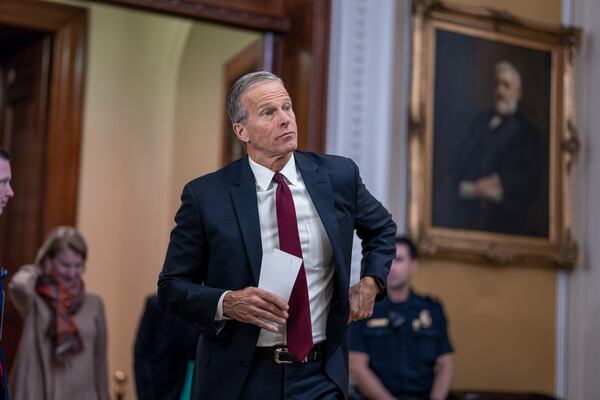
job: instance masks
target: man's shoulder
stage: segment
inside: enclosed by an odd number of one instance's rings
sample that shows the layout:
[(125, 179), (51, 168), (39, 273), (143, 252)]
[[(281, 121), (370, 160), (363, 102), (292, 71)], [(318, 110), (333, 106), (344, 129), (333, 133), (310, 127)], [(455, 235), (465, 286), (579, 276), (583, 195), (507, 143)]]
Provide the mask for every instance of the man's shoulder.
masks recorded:
[(516, 120), (518, 125), (522, 131), (527, 133), (533, 136), (538, 136), (540, 133), (536, 127), (528, 117), (519, 110), (514, 114), (515, 121)]
[(413, 306), (416, 307), (415, 310), (421, 310), (420, 313), (424, 311), (431, 317), (437, 327), (439, 321), (443, 321), (444, 325), (447, 319), (445, 310), (442, 302), (439, 298), (429, 295), (417, 294), (413, 294)]
[(387, 297), (385, 297), (379, 301), (375, 302), (373, 309), (373, 314), (371, 318), (376, 317), (377, 317), (386, 313), (391, 308), (389, 307), (393, 307), (393, 302)]
[[(245, 169), (243, 164), (248, 162), (244, 156), (243, 158), (236, 160), (217, 170), (198, 177), (188, 182), (187, 185), (196, 188), (201, 188), (206, 189), (212, 187), (221, 187), (226, 186), (230, 183), (237, 177), (242, 176)], [(247, 172), (251, 172), (248, 166), (246, 173)]]
[(327, 173), (340, 179), (340, 182), (346, 182), (345, 177), (350, 178), (358, 174), (358, 168), (354, 162), (349, 158), (341, 156), (301, 151), (296, 151), (295, 154), (296, 163), (301, 170), (313, 170)]
[(443, 307), (442, 300), (437, 297), (427, 294), (412, 292), (411, 295), (411, 301), (427, 308), (434, 309), (442, 309)]
[(304, 151), (296, 151), (295, 154), (296, 159), (305, 159), (311, 161), (319, 166), (342, 165), (347, 165), (349, 166), (355, 163), (349, 158), (337, 155), (319, 153)]

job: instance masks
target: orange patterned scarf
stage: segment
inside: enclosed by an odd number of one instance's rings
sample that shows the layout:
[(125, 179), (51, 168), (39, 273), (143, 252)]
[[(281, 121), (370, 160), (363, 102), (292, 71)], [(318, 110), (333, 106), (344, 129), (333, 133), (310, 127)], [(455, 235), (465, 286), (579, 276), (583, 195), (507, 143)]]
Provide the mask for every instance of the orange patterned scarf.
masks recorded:
[(53, 277), (49, 275), (41, 275), (38, 279), (36, 286), (36, 291), (49, 306), (51, 310), (51, 320), (47, 330), (47, 334), (53, 342), (54, 348), (54, 355), (57, 362), (63, 365), (67, 364), (71, 356), (83, 351), (83, 342), (79, 333), (78, 328), (72, 317), (80, 307), (85, 297), (83, 281), (80, 278), (78, 288), (74, 293), (60, 283)]

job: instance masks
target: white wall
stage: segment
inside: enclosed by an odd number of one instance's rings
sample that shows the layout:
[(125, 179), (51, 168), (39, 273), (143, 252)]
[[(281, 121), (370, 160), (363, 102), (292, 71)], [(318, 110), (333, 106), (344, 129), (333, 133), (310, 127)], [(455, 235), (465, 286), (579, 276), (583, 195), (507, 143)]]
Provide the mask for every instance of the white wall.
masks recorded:
[(574, 25), (582, 27), (584, 31), (583, 44), (578, 56), (576, 95), (578, 116), (577, 123), (582, 141), (582, 149), (576, 171), (575, 200), (575, 220), (578, 239), (582, 249), (582, 265), (569, 276), (568, 290), (567, 399), (572, 400), (600, 399), (600, 380), (598, 376), (600, 369), (600, 215), (598, 208), (600, 200), (600, 115), (597, 111), (600, 100), (600, 80), (597, 75), (600, 70), (600, 3), (596, 0), (573, 0), (573, 10)]

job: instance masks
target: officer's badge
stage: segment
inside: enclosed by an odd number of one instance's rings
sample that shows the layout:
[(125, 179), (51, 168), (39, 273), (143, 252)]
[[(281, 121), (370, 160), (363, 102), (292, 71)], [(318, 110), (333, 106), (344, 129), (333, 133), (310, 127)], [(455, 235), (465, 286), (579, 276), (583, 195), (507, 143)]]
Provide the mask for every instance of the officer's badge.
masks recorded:
[(412, 327), (415, 332), (420, 330), (421, 326), (421, 320), (419, 319), (414, 319), (412, 322)]
[(387, 327), (389, 324), (389, 319), (387, 318), (372, 318), (367, 321), (366, 325), (370, 328), (378, 328)]
[(429, 310), (424, 309), (420, 312), (419, 317), (419, 321), (421, 322), (421, 326), (424, 328), (429, 328), (432, 324), (432, 318), (430, 313)]

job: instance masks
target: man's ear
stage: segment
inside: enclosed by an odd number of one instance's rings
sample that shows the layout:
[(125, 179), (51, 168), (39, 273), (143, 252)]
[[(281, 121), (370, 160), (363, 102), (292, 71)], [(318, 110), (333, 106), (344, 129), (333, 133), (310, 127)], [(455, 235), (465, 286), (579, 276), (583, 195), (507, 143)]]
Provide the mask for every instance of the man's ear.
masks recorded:
[(245, 143), (249, 143), (249, 138), (245, 127), (243, 124), (238, 122), (233, 124), (232, 127), (235, 134), (238, 139)]

